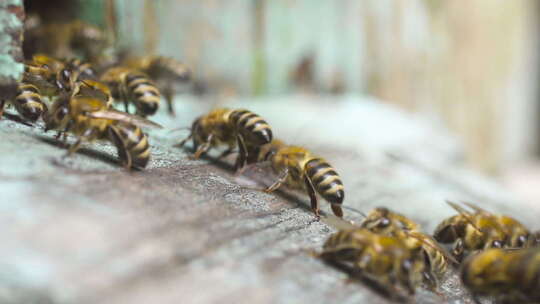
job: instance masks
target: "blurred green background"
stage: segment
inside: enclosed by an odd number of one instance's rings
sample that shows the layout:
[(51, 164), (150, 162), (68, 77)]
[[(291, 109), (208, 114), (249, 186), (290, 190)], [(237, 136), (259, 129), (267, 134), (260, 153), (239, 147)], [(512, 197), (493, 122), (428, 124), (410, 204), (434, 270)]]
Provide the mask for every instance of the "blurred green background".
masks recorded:
[(223, 100), (235, 96), (249, 96), (295, 94), (354, 94), (369, 95), (414, 113), (420, 113), (446, 126), (464, 142), (468, 164), (487, 173), (500, 174), (536, 158), (538, 145), (538, 17), (539, 7), (536, 1), (519, 0), (513, 1), (441, 1), (431, 0), (397, 1), (365, 0), (318, 1), (306, 0), (128, 0), (31, 1), (25, 1), (30, 12), (41, 5), (51, 8), (50, 17), (58, 19), (78, 17), (107, 29), (115, 39), (116, 48), (143, 54), (158, 54), (176, 57), (193, 68), (197, 93), (211, 94)]

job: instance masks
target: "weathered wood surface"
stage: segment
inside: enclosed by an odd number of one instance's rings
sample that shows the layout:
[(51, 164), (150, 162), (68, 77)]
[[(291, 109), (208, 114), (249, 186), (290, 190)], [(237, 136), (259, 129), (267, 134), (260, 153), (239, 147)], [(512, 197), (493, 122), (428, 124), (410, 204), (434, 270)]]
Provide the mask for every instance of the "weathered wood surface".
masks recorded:
[(25, 14), (23, 5), (21, 0), (5, 0), (0, 2), (0, 99), (10, 98), (14, 96), (17, 88), (17, 80), (21, 77), (23, 70), (22, 42), (23, 36), (23, 22)]
[[(162, 130), (150, 132), (154, 157), (148, 170), (128, 173), (114, 163), (114, 148), (107, 144), (88, 145), (72, 158), (64, 159), (65, 150), (55, 145), (51, 135), (7, 120), (0, 120), (0, 248), (0, 303), (388, 303), (386, 299), (362, 284), (348, 283), (344, 274), (310, 256), (307, 250), (319, 250), (323, 242), (335, 229), (324, 221), (314, 221), (306, 195), (292, 193), (268, 194), (253, 190), (253, 179), (268, 179), (261, 171), (250, 171), (243, 177), (234, 176), (227, 162), (217, 164), (208, 160), (190, 161), (185, 151), (172, 147), (184, 133)], [(364, 211), (383, 205), (404, 213), (419, 221), (427, 232), (452, 212), (444, 203), (444, 199), (472, 200), (491, 210), (508, 212), (531, 225), (539, 207), (525, 206), (515, 201), (498, 185), (464, 169), (458, 146), (436, 126), (420, 121), (381, 104), (357, 99), (325, 100), (294, 96), (270, 102), (251, 101), (250, 108), (265, 117), (274, 126), (275, 134), (289, 141), (304, 145), (327, 158), (341, 173), (346, 189), (346, 205)], [(170, 128), (188, 126), (193, 118), (209, 109), (212, 105), (206, 100), (185, 100), (177, 105), (178, 118), (174, 120), (161, 114), (156, 120)], [(443, 297), (418, 289), (417, 303), (472, 303), (451, 275), (443, 289)], [(346, 212), (346, 219), (359, 220), (354, 213)], [(235, 105), (247, 105), (239, 100)]]

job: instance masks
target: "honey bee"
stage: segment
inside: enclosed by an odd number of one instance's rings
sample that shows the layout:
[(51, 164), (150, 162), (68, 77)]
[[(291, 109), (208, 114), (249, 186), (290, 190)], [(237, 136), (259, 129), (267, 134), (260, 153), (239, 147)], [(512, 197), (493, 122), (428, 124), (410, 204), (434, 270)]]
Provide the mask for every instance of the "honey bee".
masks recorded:
[(0, 117), (2, 116), (4, 107), (6, 103), (12, 104), (20, 115), (26, 120), (32, 122), (36, 122), (42, 115), (47, 109), (47, 107), (43, 101), (42, 102), (41, 95), (39, 89), (35, 86), (31, 84), (23, 83), (19, 83), (17, 88), (16, 95), (12, 100), (4, 100), (0, 101)]
[(438, 280), (442, 278), (447, 272), (450, 265), (457, 264), (456, 260), (430, 236), (421, 232), (417, 223), (401, 214), (391, 211), (384, 207), (378, 207), (371, 211), (359, 226), (378, 234), (396, 237), (403, 241), (411, 251), (421, 256), (420, 258), (426, 262), (426, 267), (424, 271), (424, 282), (431, 288), (435, 288), (438, 284)]
[(452, 252), (458, 260), (462, 260), (466, 252), (491, 248), (500, 248), (507, 247), (508, 243), (507, 238), (507, 231), (502, 227), (498, 218), (488, 213), (480, 212), (470, 213), (455, 203), (447, 202), (450, 206), (456, 210), (459, 214), (446, 219), (436, 227), (434, 234), (434, 238), (439, 242), (447, 244), (454, 243), (454, 247)]
[(193, 156), (196, 160), (211, 148), (223, 145), (229, 148), (219, 157), (222, 157), (232, 152), (238, 146), (240, 152), (235, 164), (235, 169), (239, 170), (247, 164), (248, 150), (253, 150), (253, 147), (258, 147), (271, 142), (273, 136), (271, 128), (263, 118), (256, 114), (247, 110), (222, 108), (213, 110), (209, 113), (197, 118), (192, 125), (190, 135), (179, 143), (180, 148), (189, 140), (192, 139), (195, 152)]
[(422, 281), (422, 273), (424, 269), (424, 263), (416, 257), (406, 245), (398, 238), (376, 234), (366, 229), (361, 228), (357, 229), (341, 230), (329, 237), (323, 246), (323, 250), (319, 257), (325, 260), (351, 267), (353, 269), (360, 270), (362, 274), (372, 278), (379, 282), (384, 286), (391, 290), (395, 290), (396, 285), (402, 287), (410, 295), (415, 294), (415, 287), (420, 285)]
[(125, 168), (136, 168), (141, 169), (146, 167), (150, 158), (150, 150), (147, 135), (143, 133), (140, 127), (160, 127), (159, 125), (143, 118), (125, 113), (109, 109), (106, 102), (99, 99), (87, 97), (71, 97), (66, 95), (55, 102), (52, 109), (43, 117), (48, 129), (54, 129), (69, 132), (77, 137), (77, 141), (69, 147), (67, 155), (70, 155), (78, 150), (82, 142), (90, 142), (94, 140), (108, 140), (116, 146), (119, 157)]
[(113, 96), (115, 100), (122, 100), (124, 104), (127, 113), (129, 109), (129, 102), (131, 102), (135, 105), (137, 114), (144, 117), (155, 114), (159, 106), (160, 100), (160, 92), (154, 84), (145, 73), (139, 71), (134, 69), (123, 67), (114, 67), (105, 71), (101, 76), (100, 80), (110, 87)]
[(477, 206), (467, 202), (463, 203), (468, 206), (477, 213), (494, 216), (505, 233), (507, 237), (506, 243), (507, 247), (512, 248), (521, 248), (527, 245), (531, 234), (527, 227), (517, 220), (511, 217), (504, 215), (496, 215), (489, 212)]
[(540, 273), (540, 248), (529, 248), (527, 249), (489, 249), (470, 256), (463, 263), (461, 269), (461, 279), (463, 283), (473, 295), (477, 303), (480, 303), (477, 296), (493, 296), (505, 303), (527, 303), (540, 301), (540, 283), (538, 274)]
[(26, 56), (38, 53), (45, 53), (57, 58), (63, 58), (80, 57), (92, 61), (97, 61), (110, 44), (104, 31), (95, 26), (79, 20), (70, 22), (41, 24), (33, 25), (26, 24), (24, 47)]
[(526, 247), (536, 247), (540, 245), (540, 231), (536, 231), (532, 233), (531, 233), (528, 240), (528, 246)]
[(78, 75), (77, 79), (82, 80), (88, 80), (86, 79), (96, 80), (97, 78), (96, 72), (92, 65), (88, 62), (85, 62), (77, 58), (70, 58), (72, 59), (65, 60), (65, 68), (71, 71), (73, 71), (77, 72), (79, 76)]
[(132, 57), (125, 61), (124, 65), (141, 71), (145, 73), (153, 80), (157, 83), (160, 91), (163, 95), (167, 103), (168, 111), (171, 115), (174, 115), (174, 108), (172, 103), (175, 91), (174, 88), (176, 82), (184, 82), (190, 79), (191, 75), (190, 69), (184, 64), (171, 57), (159, 56), (146, 56), (142, 57)]
[(368, 213), (365, 219), (362, 221), (361, 226), (365, 228), (378, 233), (387, 234), (391, 234), (398, 230), (419, 231), (419, 226), (417, 223), (401, 214), (391, 211), (387, 208), (383, 207), (377, 207)]
[(68, 92), (73, 91), (74, 83), (80, 79), (83, 74), (86, 75), (89, 71), (89, 66), (76, 60), (71, 60), (67, 63), (43, 54), (37, 54), (33, 56), (32, 61), (25, 65), (25, 72), (22, 80), (31, 83), (39, 87), (42, 91), (46, 92), (46, 96), (50, 98), (60, 94), (60, 92)]
[(53, 96), (59, 95), (59, 88), (52, 79), (54, 79), (55, 75), (50, 68), (30, 63), (25, 64), (22, 82), (24, 83), (31, 84), (37, 87), (43, 96), (47, 96), (50, 100)]
[(342, 205), (344, 198), (344, 187), (340, 177), (337, 172), (328, 162), (321, 158), (314, 155), (305, 148), (294, 146), (289, 146), (278, 140), (273, 140), (272, 142), (257, 149), (258, 154), (257, 161), (260, 162), (269, 161), (274, 172), (280, 175), (278, 179), (271, 185), (265, 189), (265, 192), (272, 192), (276, 190), (283, 184), (287, 185), (293, 188), (305, 189), (310, 197), (311, 207), (316, 216), (319, 217), (319, 208), (316, 193), (320, 194), (323, 198), (331, 204), (331, 208), (334, 214), (339, 217), (343, 217)]

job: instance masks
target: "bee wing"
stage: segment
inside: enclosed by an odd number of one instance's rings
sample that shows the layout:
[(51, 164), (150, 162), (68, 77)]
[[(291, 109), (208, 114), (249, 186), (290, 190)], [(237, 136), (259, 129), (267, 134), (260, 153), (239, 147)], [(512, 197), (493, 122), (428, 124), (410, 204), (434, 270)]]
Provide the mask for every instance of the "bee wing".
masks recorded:
[(456, 203), (448, 200), (444, 201), (455, 210), (459, 213), (462, 214), (470, 214), (470, 212)]
[(475, 225), (470, 213), (462, 207), (455, 203), (450, 201), (446, 200), (446, 203), (449, 205), (467, 220), (468, 223), (479, 232), (483, 232)]
[(360, 228), (360, 227), (350, 222), (334, 216), (328, 216), (324, 218), (321, 218), (322, 221), (331, 226), (339, 230), (345, 230), (356, 229)]
[(110, 109), (109, 110), (101, 111), (89, 112), (84, 115), (94, 118), (98, 118), (115, 120), (130, 123), (141, 127), (164, 128), (159, 124), (144, 118), (134, 115), (123, 112)]
[(491, 214), (491, 212), (488, 212), (488, 211), (473, 204), (469, 202), (466, 202), (462, 201), (461, 203), (467, 206), (473, 210), (478, 213), (482, 213)]
[(80, 86), (78, 91), (77, 94), (81, 96), (86, 96), (100, 99), (101, 100), (107, 101), (110, 97), (110, 95), (109, 95), (103, 91), (97, 89), (92, 87), (84, 86)]
[(422, 233), (411, 231), (405, 231), (406, 234), (421, 241), (424, 244), (438, 251), (447, 259), (456, 265), (460, 264), (459, 263), (448, 251), (437, 243), (432, 237)]

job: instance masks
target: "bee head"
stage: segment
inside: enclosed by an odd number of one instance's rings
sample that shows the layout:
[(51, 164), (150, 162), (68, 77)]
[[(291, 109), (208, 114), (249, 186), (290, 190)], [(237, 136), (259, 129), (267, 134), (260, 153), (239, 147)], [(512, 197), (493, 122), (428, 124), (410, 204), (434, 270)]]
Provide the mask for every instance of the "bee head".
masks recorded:
[(69, 112), (68, 103), (61, 99), (58, 99), (50, 110), (45, 112), (43, 115), (43, 120), (45, 123), (45, 131), (56, 129), (60, 128), (65, 120)]
[(273, 141), (273, 142), (257, 147), (258, 152), (258, 156), (257, 160), (258, 162), (271, 161), (273, 158), (277, 153), (280, 148), (280, 144), (277, 144), (279, 143)]

